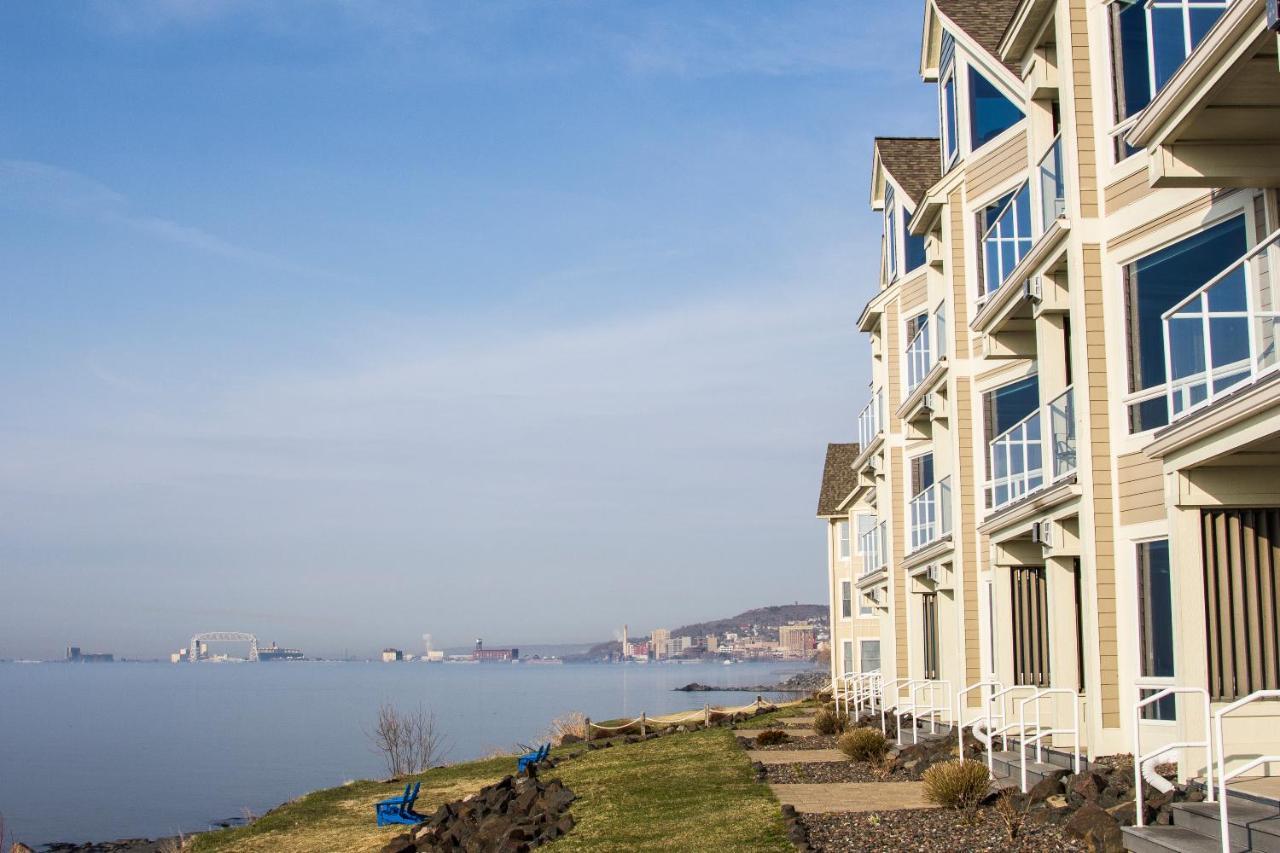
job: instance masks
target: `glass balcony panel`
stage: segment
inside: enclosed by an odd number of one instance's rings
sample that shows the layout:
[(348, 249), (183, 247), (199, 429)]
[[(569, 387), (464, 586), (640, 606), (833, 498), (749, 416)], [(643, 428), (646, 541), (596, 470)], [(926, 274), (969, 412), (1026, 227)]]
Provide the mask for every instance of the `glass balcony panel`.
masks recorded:
[(1066, 186), (1063, 174), (1062, 161), (1062, 146), (1061, 137), (1057, 137), (1038, 165), (1041, 207), (1041, 219), (1040, 226), (1042, 231), (1046, 230), (1056, 219), (1065, 214), (1065, 198)]
[(1255, 319), (1255, 342), (1258, 352), (1255, 362), (1256, 369), (1260, 372), (1275, 366), (1277, 362), (1276, 344), (1277, 340), (1277, 327), (1280, 322), (1274, 317), (1260, 317)]
[(985, 247), (985, 261), (984, 265), (985, 281), (985, 289), (987, 293), (993, 292), (1000, 286), (1002, 279), (998, 272), (1001, 270), (999, 244), (993, 241), (987, 243)]
[(991, 442), (990, 451), (992, 477), (988, 485), (992, 496), (992, 508), (997, 508), (1043, 486), (1044, 482), (1044, 453), (1041, 435), (1041, 411), (1037, 409), (1025, 419)]
[(1052, 478), (1056, 480), (1076, 470), (1076, 450), (1075, 419), (1073, 389), (1069, 388), (1048, 406), (1052, 462)]

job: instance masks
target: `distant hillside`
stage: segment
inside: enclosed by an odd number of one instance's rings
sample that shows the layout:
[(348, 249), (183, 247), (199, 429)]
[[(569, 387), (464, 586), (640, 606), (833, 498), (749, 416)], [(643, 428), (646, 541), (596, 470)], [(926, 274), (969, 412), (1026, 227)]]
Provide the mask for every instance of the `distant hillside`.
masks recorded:
[(759, 628), (774, 628), (794, 622), (801, 622), (811, 619), (827, 620), (829, 608), (825, 605), (813, 604), (793, 604), (763, 607), (749, 610), (729, 618), (687, 625), (671, 630), (671, 637), (701, 637), (710, 634), (720, 635), (727, 632), (743, 633), (752, 626)]

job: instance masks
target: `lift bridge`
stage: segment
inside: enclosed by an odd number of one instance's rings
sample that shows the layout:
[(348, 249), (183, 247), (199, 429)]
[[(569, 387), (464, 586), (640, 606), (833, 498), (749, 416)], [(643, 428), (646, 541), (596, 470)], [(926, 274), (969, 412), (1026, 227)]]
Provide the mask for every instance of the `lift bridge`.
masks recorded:
[(188, 648), (188, 660), (196, 663), (199, 659), (200, 649), (203, 644), (215, 642), (249, 643), (248, 660), (255, 662), (259, 661), (258, 646), (258, 640), (254, 634), (239, 632), (209, 632), (194, 635)]

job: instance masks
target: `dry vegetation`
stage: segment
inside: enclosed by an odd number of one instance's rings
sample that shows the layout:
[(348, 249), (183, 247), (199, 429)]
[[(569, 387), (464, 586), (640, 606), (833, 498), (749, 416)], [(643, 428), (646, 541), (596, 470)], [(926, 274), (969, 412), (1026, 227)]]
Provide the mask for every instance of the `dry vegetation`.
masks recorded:
[(925, 771), (922, 778), (924, 796), (931, 802), (943, 807), (972, 813), (989, 791), (990, 781), (987, 767), (983, 763), (969, 760), (954, 760), (936, 764)]
[(421, 706), (413, 711), (402, 711), (389, 704), (384, 704), (379, 709), (374, 729), (368, 736), (375, 749), (383, 756), (389, 778), (396, 778), (425, 771), (440, 762), (447, 750), (445, 739), (437, 726), (433, 712)]

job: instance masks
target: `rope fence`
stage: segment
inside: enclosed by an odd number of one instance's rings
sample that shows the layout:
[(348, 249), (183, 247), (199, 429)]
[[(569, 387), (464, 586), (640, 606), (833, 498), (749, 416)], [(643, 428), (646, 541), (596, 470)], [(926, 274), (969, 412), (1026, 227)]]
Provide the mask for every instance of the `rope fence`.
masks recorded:
[(606, 737), (634, 733), (646, 736), (650, 729), (664, 729), (683, 725), (698, 724), (710, 726), (725, 720), (758, 715), (805, 703), (804, 699), (781, 703), (769, 702), (758, 696), (753, 703), (735, 707), (714, 707), (707, 705), (700, 709), (655, 716), (644, 713), (632, 720), (613, 725), (603, 725), (591, 722), (590, 718), (585, 719), (586, 740), (592, 741), (598, 732)]

